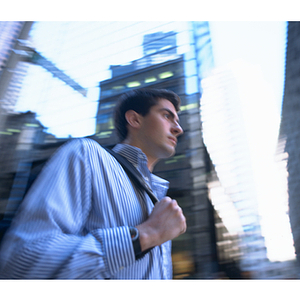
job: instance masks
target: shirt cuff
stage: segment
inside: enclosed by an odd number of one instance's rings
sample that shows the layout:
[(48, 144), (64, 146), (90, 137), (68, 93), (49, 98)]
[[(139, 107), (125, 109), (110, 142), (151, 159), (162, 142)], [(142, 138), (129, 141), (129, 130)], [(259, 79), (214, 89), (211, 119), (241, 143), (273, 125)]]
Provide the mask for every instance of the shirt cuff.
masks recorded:
[(124, 268), (134, 263), (135, 261), (135, 256), (128, 226), (121, 226), (123, 227), (118, 227), (102, 229), (103, 233), (104, 247), (106, 254), (107, 261), (109, 270), (111, 274), (115, 274)]

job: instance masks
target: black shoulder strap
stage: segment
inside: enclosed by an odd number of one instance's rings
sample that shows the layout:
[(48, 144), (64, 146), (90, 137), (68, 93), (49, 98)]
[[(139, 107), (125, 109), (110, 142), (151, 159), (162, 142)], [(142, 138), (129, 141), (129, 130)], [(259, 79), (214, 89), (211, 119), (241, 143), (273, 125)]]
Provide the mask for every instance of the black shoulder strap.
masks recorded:
[(138, 171), (126, 158), (110, 149), (102, 146), (104, 149), (117, 159), (117, 160), (121, 165), (126, 172), (129, 177), (136, 186), (141, 189), (146, 191), (148, 194), (154, 205), (158, 200), (157, 198), (151, 190), (141, 175)]

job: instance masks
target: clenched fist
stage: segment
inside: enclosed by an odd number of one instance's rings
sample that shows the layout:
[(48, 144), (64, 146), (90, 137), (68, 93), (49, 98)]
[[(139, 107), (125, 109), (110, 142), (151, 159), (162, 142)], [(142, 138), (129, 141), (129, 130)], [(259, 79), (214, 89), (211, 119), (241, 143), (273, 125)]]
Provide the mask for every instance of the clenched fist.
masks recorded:
[(139, 232), (142, 251), (155, 246), (160, 245), (165, 242), (173, 239), (184, 233), (186, 230), (186, 220), (183, 214), (182, 209), (178, 205), (176, 200), (173, 200), (169, 197), (164, 197), (161, 201), (156, 203), (153, 210), (150, 215), (148, 219), (143, 223), (137, 226)]

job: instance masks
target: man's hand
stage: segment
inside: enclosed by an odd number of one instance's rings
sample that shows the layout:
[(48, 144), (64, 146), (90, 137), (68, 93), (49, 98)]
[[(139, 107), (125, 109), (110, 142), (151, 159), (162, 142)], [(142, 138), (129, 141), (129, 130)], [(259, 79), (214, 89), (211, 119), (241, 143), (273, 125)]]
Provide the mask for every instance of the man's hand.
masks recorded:
[(186, 220), (183, 214), (182, 210), (178, 205), (176, 200), (173, 200), (169, 197), (164, 197), (161, 201), (156, 203), (153, 210), (150, 215), (148, 219), (143, 223), (137, 226), (136, 226), (139, 232), (141, 248), (142, 252), (143, 251), (155, 246), (160, 245), (165, 242), (173, 239), (184, 233), (186, 230)]

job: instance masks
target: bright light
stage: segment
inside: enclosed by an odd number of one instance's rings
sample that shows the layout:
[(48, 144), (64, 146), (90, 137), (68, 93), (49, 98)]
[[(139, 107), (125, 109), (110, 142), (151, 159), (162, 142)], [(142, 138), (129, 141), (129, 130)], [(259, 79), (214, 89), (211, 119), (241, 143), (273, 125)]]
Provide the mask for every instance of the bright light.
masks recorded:
[(137, 87), (141, 85), (141, 83), (137, 81), (132, 81), (134, 82), (129, 82), (125, 85), (129, 88), (132, 88)]
[(169, 71), (165, 72), (164, 72), (160, 74), (159, 75), (160, 80), (161, 79), (165, 79), (173, 76), (174, 75), (173, 72)]
[[(226, 203), (234, 203), (235, 209), (237, 200), (242, 204), (241, 209), (250, 211), (241, 221), (243, 226), (248, 226), (247, 221), (252, 227), (253, 221), (250, 216), (256, 216), (267, 248), (267, 255), (270, 260), (283, 260), (295, 258), (290, 226), (287, 214), (287, 204), (286, 181), (282, 181), (282, 172), (275, 163), (275, 155), (280, 119), (280, 114), (274, 105), (274, 95), (271, 88), (265, 80), (259, 66), (254, 66), (241, 60), (238, 60), (227, 65), (216, 69), (212, 76), (203, 80), (203, 95), (201, 102), (204, 140), (216, 169), (225, 193), (230, 199)], [(224, 213), (228, 213), (224, 207), (219, 207), (218, 203), (214, 203), (222, 218)], [(236, 190), (232, 194), (230, 186), (235, 186)]]

